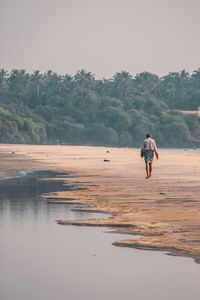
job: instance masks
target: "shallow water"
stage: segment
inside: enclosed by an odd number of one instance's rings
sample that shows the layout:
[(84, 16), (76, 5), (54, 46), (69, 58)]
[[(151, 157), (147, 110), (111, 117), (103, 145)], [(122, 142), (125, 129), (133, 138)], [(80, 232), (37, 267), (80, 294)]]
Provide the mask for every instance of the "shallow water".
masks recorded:
[(108, 233), (108, 230), (100, 228), (67, 226), (61, 226), (56, 223), (57, 219), (77, 218), (102, 217), (102, 214), (92, 214), (69, 211), (74, 206), (58, 205), (48, 205), (46, 201), (36, 199), (41, 194), (67, 188), (58, 182), (49, 182), (36, 180), (40, 177), (56, 176), (56, 173), (40, 173), (36, 172), (27, 176), (10, 180), (0, 181), (0, 300), (7, 300), (111, 300), (132, 299), (141, 300), (145, 299), (152, 300), (172, 299), (177, 300), (200, 299), (200, 287), (199, 283), (200, 273), (200, 265), (194, 263), (192, 259), (168, 256), (162, 253), (115, 247), (111, 245), (114, 241), (127, 238), (126, 235)]

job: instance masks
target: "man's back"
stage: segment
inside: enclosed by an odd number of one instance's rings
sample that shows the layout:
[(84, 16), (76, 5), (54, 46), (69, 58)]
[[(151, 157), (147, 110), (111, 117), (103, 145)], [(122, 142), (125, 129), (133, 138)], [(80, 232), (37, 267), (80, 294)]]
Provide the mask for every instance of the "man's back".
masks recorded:
[(150, 137), (145, 139), (144, 140), (144, 141), (143, 145), (142, 150), (151, 150), (157, 152), (157, 150), (155, 140)]

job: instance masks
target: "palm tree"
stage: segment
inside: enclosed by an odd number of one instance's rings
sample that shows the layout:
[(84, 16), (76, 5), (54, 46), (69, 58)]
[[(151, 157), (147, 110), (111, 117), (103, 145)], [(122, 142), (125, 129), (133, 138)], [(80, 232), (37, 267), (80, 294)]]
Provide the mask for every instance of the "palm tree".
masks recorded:
[(35, 70), (33, 74), (32, 76), (31, 74), (31, 80), (34, 86), (35, 86), (36, 92), (36, 97), (39, 98), (40, 94), (40, 87), (43, 76), (42, 73), (41, 75), (39, 70)]
[(90, 72), (88, 72), (83, 69), (79, 71), (78, 70), (74, 77), (75, 82), (79, 84), (80, 85), (82, 89), (87, 89), (85, 88), (89, 89), (91, 88), (93, 83), (94, 83), (95, 78), (93, 74)]
[(17, 101), (21, 101), (26, 102), (26, 101), (28, 97), (28, 90), (30, 77), (29, 75), (24, 69), (20, 70), (15, 69), (13, 70), (12, 70), (8, 79), (8, 82), (9, 90), (11, 94), (14, 99), (17, 99)]
[(160, 81), (159, 77), (157, 75), (147, 72), (143, 72), (141, 73), (136, 75), (135, 79), (134, 80), (135, 85), (137, 90), (139, 94), (147, 94), (152, 93), (152, 91), (156, 88)]
[(5, 69), (0, 69), (0, 84), (1, 84), (6, 81), (9, 75), (8, 71), (4, 70)]
[(111, 86), (113, 92), (111, 96), (119, 99), (124, 102), (124, 107), (125, 109), (129, 109), (130, 108), (132, 104), (131, 104), (134, 97), (135, 90), (134, 89), (133, 79), (131, 75), (128, 72), (124, 71), (119, 72), (121, 73), (116, 73), (113, 77), (113, 87)]
[(3, 101), (5, 97), (8, 90), (8, 78), (9, 74), (8, 71), (4, 70), (5, 69), (0, 69), (0, 100)]

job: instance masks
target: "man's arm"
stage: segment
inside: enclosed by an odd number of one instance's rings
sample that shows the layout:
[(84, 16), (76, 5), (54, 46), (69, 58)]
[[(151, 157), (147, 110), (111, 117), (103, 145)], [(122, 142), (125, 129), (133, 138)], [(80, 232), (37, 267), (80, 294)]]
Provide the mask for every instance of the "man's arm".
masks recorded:
[(154, 151), (157, 159), (159, 159), (159, 155), (158, 150), (156, 144), (156, 142), (154, 146)]
[(144, 147), (145, 149), (144, 145), (144, 141), (143, 144), (141, 148), (140, 156), (143, 158), (144, 154)]

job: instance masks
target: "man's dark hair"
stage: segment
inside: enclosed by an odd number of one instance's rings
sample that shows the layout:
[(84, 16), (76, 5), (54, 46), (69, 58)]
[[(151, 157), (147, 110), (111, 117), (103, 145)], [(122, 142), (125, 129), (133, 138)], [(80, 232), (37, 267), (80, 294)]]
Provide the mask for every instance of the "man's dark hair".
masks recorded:
[(148, 133), (146, 134), (146, 138), (148, 138), (152, 136), (150, 135), (152, 134)]

